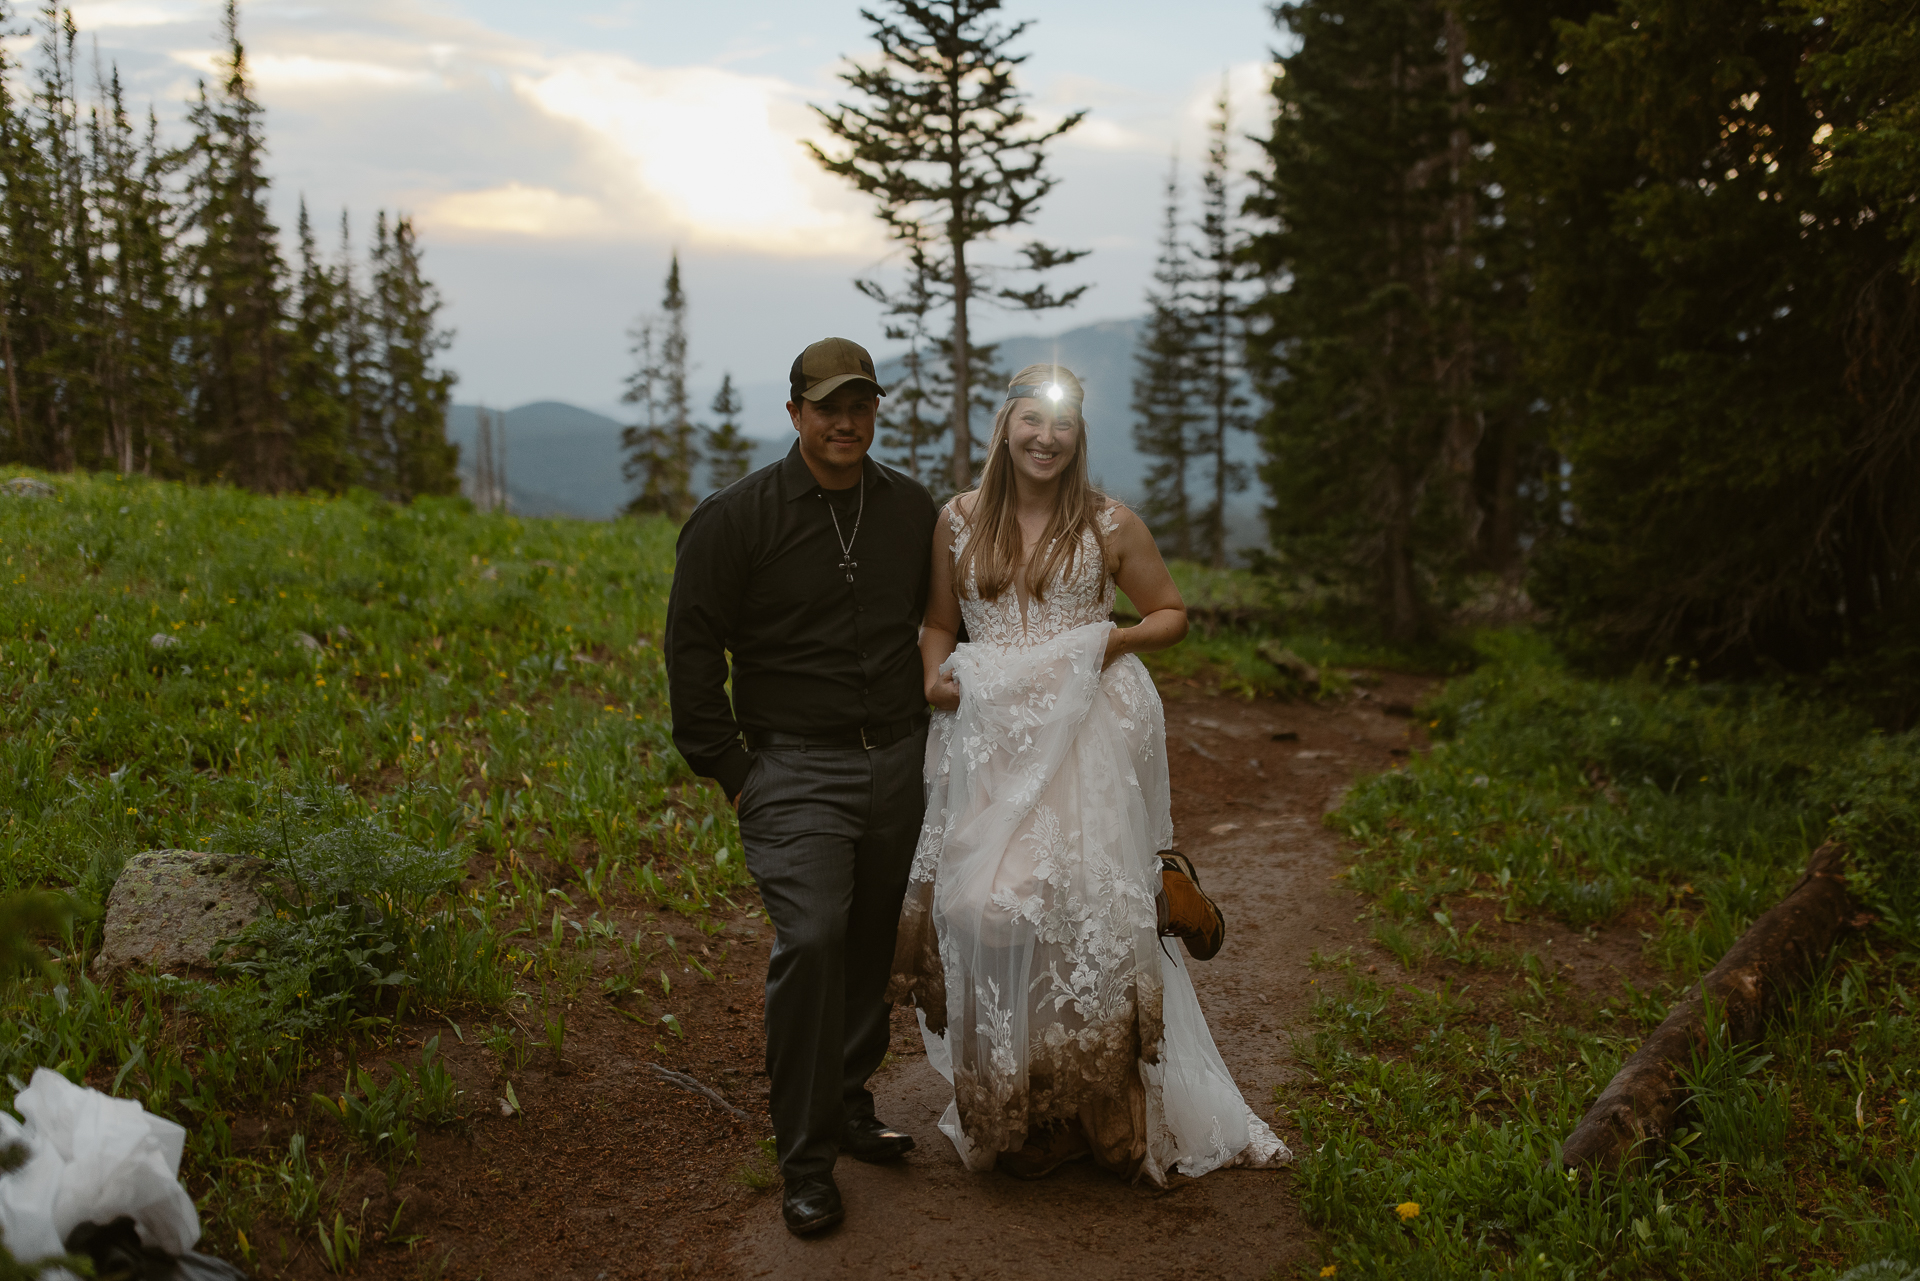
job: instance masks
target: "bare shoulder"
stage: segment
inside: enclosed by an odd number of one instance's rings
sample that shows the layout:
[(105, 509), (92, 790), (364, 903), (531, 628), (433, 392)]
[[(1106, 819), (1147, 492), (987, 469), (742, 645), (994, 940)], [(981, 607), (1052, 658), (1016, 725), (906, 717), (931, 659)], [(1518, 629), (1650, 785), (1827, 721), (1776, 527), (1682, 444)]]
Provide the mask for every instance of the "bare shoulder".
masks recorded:
[(1114, 501), (1101, 513), (1103, 525), (1109, 536), (1116, 536), (1127, 543), (1143, 538), (1151, 540), (1151, 535), (1142, 519), (1122, 502)]

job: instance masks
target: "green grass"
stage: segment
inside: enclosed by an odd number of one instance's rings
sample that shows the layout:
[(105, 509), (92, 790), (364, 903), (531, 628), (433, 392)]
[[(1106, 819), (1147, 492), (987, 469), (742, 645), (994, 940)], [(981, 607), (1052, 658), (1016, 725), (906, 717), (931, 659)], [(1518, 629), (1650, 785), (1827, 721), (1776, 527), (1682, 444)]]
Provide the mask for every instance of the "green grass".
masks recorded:
[[(1271, 576), (1244, 569), (1217, 569), (1190, 561), (1172, 560), (1167, 563), (1189, 613), (1191, 630), (1179, 646), (1142, 657), (1162, 685), (1182, 684), (1243, 697), (1319, 698), (1347, 693), (1353, 684), (1347, 669), (1366, 668), (1432, 673), (1460, 672), (1471, 665), (1472, 653), (1455, 641), (1443, 640), (1412, 647), (1386, 645), (1318, 626), (1312, 613), (1294, 608), (1293, 597)], [(1138, 617), (1130, 601), (1120, 592), (1115, 608), (1123, 622)], [(1314, 669), (1312, 676), (1285, 664), (1288, 654)]]
[[(336, 1208), (319, 1204), (303, 1141), (273, 1168), (236, 1152), (230, 1133), (235, 1112), (285, 1098), (340, 1043), (371, 1066), (400, 1018), (476, 1006), (480, 1025), (509, 1001), (562, 1008), (593, 976), (670, 1020), (670, 994), (652, 980), (665, 932), (620, 933), (607, 914), (616, 893), (703, 921), (745, 883), (737, 832), (724, 797), (691, 777), (671, 745), (658, 640), (675, 530), (664, 522), (581, 523), (478, 514), (456, 499), (395, 506), (372, 497), (280, 498), (106, 476), (47, 476), (54, 498), (0, 497), (0, 895), (45, 887), (69, 892), (82, 913), (50, 946), (53, 972), (18, 984), (0, 1002), (0, 1073), (22, 1081), (39, 1065), (133, 1098), (189, 1127), (186, 1175), (223, 1249), (264, 1205), (309, 1231)], [(219, 983), (163, 975), (94, 982), (102, 905), (125, 858), (139, 850), (171, 847), (255, 854), (270, 862), (283, 888), (277, 911), (229, 948)], [(362, 1077), (349, 1056), (350, 1078), (331, 1093), (333, 1114), (380, 1160), (405, 1160), (416, 1127), (448, 1123), (463, 1106), (430, 1056)], [(503, 1033), (502, 1067), (525, 1062), (526, 1037)], [(564, 1023), (546, 1039), (561, 1052)]]
[[(1832, 1278), (1889, 1259), (1920, 1268), (1920, 961), (1914, 924), (1920, 741), (1874, 735), (1854, 716), (1761, 689), (1699, 686), (1683, 677), (1597, 682), (1567, 673), (1537, 641), (1512, 635), (1484, 638), (1485, 665), (1449, 685), (1427, 707), (1434, 752), (1355, 788), (1332, 822), (1359, 847), (1350, 880), (1374, 899), (1373, 938), (1403, 972), (1370, 977), (1346, 957), (1323, 959), (1310, 1027), (1296, 1045), (1310, 1079), (1280, 1093), (1305, 1137), (1297, 1174), (1308, 1219), (1324, 1230), (1327, 1259), (1303, 1274), (1365, 1277)], [(1585, 1184), (1559, 1170), (1558, 1145), (1669, 1002), (1793, 882), (1812, 847), (1831, 831), (1856, 851), (1855, 889), (1882, 914), (1877, 928), (1839, 952), (1813, 986), (1782, 1010), (1760, 1048), (1715, 1045), (1691, 1071), (1695, 1102), (1674, 1142), (1634, 1172)], [(1543, 923), (1566, 944), (1632, 910), (1644, 911), (1646, 955), (1662, 981), (1586, 996), (1566, 981), (1549, 945), (1519, 952), (1490, 946), (1456, 921), (1472, 914)]]

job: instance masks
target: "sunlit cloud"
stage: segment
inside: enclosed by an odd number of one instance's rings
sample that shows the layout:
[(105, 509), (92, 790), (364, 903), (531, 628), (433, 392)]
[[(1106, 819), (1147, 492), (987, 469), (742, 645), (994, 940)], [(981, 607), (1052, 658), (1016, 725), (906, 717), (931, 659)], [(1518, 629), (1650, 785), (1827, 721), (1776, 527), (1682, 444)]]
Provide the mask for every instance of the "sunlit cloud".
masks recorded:
[(712, 67), (656, 69), (614, 56), (577, 56), (562, 60), (544, 74), (516, 77), (516, 88), (548, 115), (579, 125), (591, 138), (611, 199), (636, 199), (692, 243), (804, 256), (861, 252), (879, 243), (869, 213), (816, 169), (797, 141), (811, 120), (800, 91), (780, 80), (736, 74)]
[(582, 196), (565, 194), (546, 188), (528, 187), (516, 182), (487, 190), (451, 193), (431, 197), (421, 208), (415, 220), (428, 230), (542, 237), (604, 237), (617, 234), (620, 229), (598, 201)]
[(1263, 133), (1273, 109), (1273, 100), (1270, 95), (1271, 82), (1278, 69), (1277, 64), (1262, 60), (1234, 64), (1225, 70), (1222, 77), (1205, 81), (1196, 86), (1186, 100), (1182, 114), (1184, 126), (1190, 131), (1210, 128), (1215, 118), (1223, 88), (1227, 99), (1232, 132), (1236, 137), (1251, 133)]
[(1065, 137), (1074, 144), (1098, 150), (1117, 151), (1159, 151), (1165, 148), (1164, 140), (1149, 133), (1133, 129), (1106, 117), (1089, 116)]
[[(251, 80), (262, 91), (287, 90), (302, 91), (338, 89), (364, 90), (368, 88), (403, 89), (431, 88), (438, 80), (432, 73), (366, 61), (333, 59), (302, 54), (288, 55), (249, 52), (245, 63)], [(225, 74), (226, 50), (175, 51), (174, 59), (206, 75)]]
[(166, 0), (104, 0), (98, 3), (74, 4), (72, 11), (76, 26), (83, 31), (96, 31), (108, 29), (145, 27), (206, 20), (212, 12), (212, 6), (195, 0), (176, 0), (170, 3)]

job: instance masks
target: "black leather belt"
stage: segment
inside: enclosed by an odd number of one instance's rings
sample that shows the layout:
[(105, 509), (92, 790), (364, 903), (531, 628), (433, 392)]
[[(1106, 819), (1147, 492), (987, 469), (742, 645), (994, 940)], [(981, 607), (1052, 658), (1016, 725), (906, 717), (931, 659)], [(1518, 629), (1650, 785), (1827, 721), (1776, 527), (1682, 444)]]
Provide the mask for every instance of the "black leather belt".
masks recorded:
[(835, 735), (794, 735), (768, 731), (746, 730), (744, 736), (748, 747), (753, 750), (873, 750), (888, 747), (917, 732), (927, 723), (925, 717), (911, 717), (894, 723), (864, 727), (854, 732)]

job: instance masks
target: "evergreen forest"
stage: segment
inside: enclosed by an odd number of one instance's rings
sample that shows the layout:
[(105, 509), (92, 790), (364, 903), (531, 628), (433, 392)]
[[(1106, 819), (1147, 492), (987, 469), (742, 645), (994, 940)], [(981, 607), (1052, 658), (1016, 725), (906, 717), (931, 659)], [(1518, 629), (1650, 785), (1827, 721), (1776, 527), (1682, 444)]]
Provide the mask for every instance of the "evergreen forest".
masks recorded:
[[(848, 1222), (796, 1246), (783, 1224), (762, 1001), (779, 953), (731, 799), (675, 749), (663, 628), (678, 533), (703, 490), (740, 480), (755, 451), (733, 367), (699, 408), (681, 251), (628, 333), (623, 520), (532, 519), (507, 500), (504, 416), (482, 411), (466, 496), (446, 432), (449, 335), (409, 217), (270, 219), (266, 129), (230, 0), (219, 66), (171, 137), (56, 5), (0, 61), (0, 1104), (49, 1071), (183, 1127), (172, 1160), (198, 1219), (197, 1248), (259, 1278), (768, 1275), (802, 1257), (811, 1273), (1718, 1281), (1920, 1281), (1920, 163), (1920, 7), (1902, 0), (1275, 0), (1259, 108), (1209, 85), (1199, 153), (1153, 159), (1153, 258), (1126, 398), (1146, 480), (1134, 501), (1165, 553), (1192, 631), (1143, 660), (1158, 696), (1128, 703), (1127, 727), (1165, 759), (1167, 822), (1230, 923), (1223, 949), (1184, 970), (1244, 1102), (1292, 1148), (1287, 1162), (1146, 1186), (1082, 1160), (1033, 1183), (966, 1167), (935, 1121), (953, 1094), (902, 1006), (873, 1093), (921, 1146), (887, 1170), (844, 1163)], [(1059, 182), (1055, 149), (1085, 118), (1028, 97), (1029, 24), (994, 0), (877, 0), (801, 158), (867, 200), (891, 253), (854, 277), (897, 366), (873, 450), (944, 498), (975, 483), (1007, 373), (985, 317), (1059, 317), (1086, 249), (1031, 236)], [(143, 888), (180, 866), (253, 905), (173, 960), (139, 949)], [(1141, 1133), (1171, 1126), (1144, 1044), (1150, 1001), (1128, 990)], [(25, 1151), (0, 1110), (0, 1212), (14, 1213)], [(16, 1260), (6, 1217), (0, 1278), (56, 1275), (57, 1256)], [(1257, 548), (1229, 528), (1249, 493), (1262, 505)], [(1099, 910), (1077, 900), (1047, 907), (1074, 931)], [(1092, 860), (1080, 830), (1045, 853)]]
[(1920, 507), (1910, 496), (1920, 456), (1920, 224), (1912, 198), (1920, 151), (1920, 28), (1909, 6), (1829, 0), (1735, 3), (1304, 0), (1279, 4), (1273, 117), (1245, 208), (1244, 266), (1259, 288), (1246, 313), (1246, 357), (1264, 403), (1259, 420), (1275, 567), (1332, 604), (1403, 640), (1428, 634), (1502, 581), (1525, 591), (1572, 653), (1612, 667), (1679, 658), (1728, 675), (1819, 677), (1901, 724), (1920, 714)]
[[(364, 488), (397, 500), (457, 490), (456, 451), (445, 439), (445, 414), (455, 377), (436, 363), (449, 338), (436, 319), (440, 305), (409, 218), (378, 213), (363, 257), (343, 211), (336, 246), (326, 251), (301, 201), (295, 262), (288, 262), (268, 210), (264, 113), (251, 88), (235, 3), (228, 3), (219, 76), (188, 103), (186, 139), (165, 138), (155, 113), (126, 103), (117, 70), (88, 73), (73, 12), (57, 6), (42, 13), (32, 67), (0, 58), (0, 361), (6, 370), (0, 413), (0, 460), (57, 471), (87, 469), (237, 485), (268, 492)], [(0, 5), (0, 26), (11, 26), (15, 14)]]

